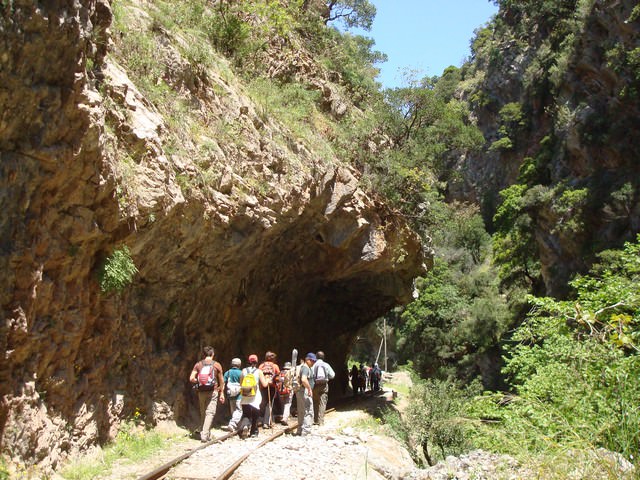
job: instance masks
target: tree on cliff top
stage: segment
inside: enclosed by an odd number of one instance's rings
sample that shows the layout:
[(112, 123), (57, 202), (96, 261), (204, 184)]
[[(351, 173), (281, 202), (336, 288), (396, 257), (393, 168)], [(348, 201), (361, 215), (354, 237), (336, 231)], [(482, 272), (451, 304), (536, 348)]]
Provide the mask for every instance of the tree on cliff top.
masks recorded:
[(327, 3), (327, 9), (325, 17), (325, 24), (332, 21), (338, 20), (342, 20), (347, 28), (361, 28), (367, 31), (371, 29), (376, 13), (376, 7), (367, 0), (346, 0), (340, 1), (336, 0), (332, 0)]

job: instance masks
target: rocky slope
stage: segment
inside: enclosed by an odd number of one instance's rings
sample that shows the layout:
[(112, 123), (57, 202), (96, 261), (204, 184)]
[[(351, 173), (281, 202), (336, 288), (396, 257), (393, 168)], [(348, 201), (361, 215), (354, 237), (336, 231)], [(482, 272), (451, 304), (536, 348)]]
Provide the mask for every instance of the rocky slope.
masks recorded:
[(636, 1), (582, 0), (564, 0), (556, 5), (539, 3), (521, 4), (503, 1), (497, 19), (475, 39), (473, 61), (463, 68), (465, 77), (460, 93), (471, 101), (474, 115), (488, 142), (484, 152), (463, 158), (457, 166), (464, 181), (452, 187), (452, 196), (475, 200), (481, 204), (488, 226), (501, 200), (499, 191), (516, 183), (528, 186), (521, 202), (523, 212), (529, 217), (544, 282), (543, 293), (562, 295), (567, 293), (567, 280), (577, 272), (584, 272), (593, 261), (594, 254), (606, 248), (619, 247), (640, 231), (639, 149), (633, 140), (640, 132), (640, 112), (637, 56), (640, 46), (640, 26)]
[[(126, 4), (127, 19), (154, 38), (166, 92), (188, 115), (176, 118), (143, 95), (115, 54), (124, 39), (112, 37), (113, 6), (105, 0), (34, 2), (18, 0), (3, 4), (0, 28), (0, 230), (2, 239), (0, 297), (3, 319), (0, 337), (5, 352), (0, 367), (0, 438), (2, 450), (13, 460), (53, 468), (69, 453), (109, 438), (123, 419), (137, 412), (149, 421), (172, 418), (184, 424), (195, 411), (186, 380), (203, 344), (213, 344), (221, 361), (271, 349), (286, 357), (294, 346), (302, 351), (323, 348), (336, 364), (344, 358), (357, 329), (411, 296), (413, 278), (424, 271), (423, 247), (401, 218), (359, 188), (358, 174), (334, 158), (329, 161), (287, 128), (259, 110), (221, 58), (217, 68), (190, 63), (176, 46), (190, 42), (163, 31), (145, 10), (150, 4)], [(126, 245), (138, 273), (120, 293), (101, 291), (105, 262)], [(345, 108), (329, 84), (323, 83), (329, 114), (342, 115)]]

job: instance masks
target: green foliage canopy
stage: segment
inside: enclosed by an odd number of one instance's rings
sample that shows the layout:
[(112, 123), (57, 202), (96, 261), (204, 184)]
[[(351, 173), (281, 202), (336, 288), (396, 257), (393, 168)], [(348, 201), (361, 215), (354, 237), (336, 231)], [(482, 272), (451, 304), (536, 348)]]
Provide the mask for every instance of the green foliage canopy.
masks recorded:
[(549, 298), (529, 297), (532, 308), (523, 324), (514, 332), (512, 345), (507, 349), (504, 371), (518, 395), (510, 401), (492, 405), (488, 396), (479, 401), (484, 404), (484, 413), (501, 419), (505, 431), (519, 432), (519, 443), (535, 451), (546, 448), (547, 440), (563, 444), (578, 442), (579, 446), (595, 445), (619, 452), (632, 459), (640, 449), (640, 433), (637, 427), (640, 417), (639, 397), (640, 353), (640, 236), (635, 243), (627, 243), (623, 250), (602, 252), (601, 263), (595, 265), (590, 274), (576, 278), (571, 284), (576, 289), (576, 300), (560, 301)]

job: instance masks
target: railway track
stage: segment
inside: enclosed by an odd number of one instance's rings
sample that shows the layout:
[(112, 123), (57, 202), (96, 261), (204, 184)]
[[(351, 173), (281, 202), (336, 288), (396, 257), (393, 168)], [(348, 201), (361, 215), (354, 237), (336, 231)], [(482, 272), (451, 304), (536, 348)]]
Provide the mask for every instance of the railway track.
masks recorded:
[[(261, 448), (285, 434), (291, 433), (297, 429), (297, 422), (284, 426), (277, 426), (272, 429), (261, 429), (262, 436), (269, 431), (269, 435), (261, 439), (250, 439), (240, 440), (236, 432), (232, 432), (222, 435), (187, 452), (175, 458), (138, 478), (137, 480), (202, 480), (207, 479), (228, 480), (249, 456)], [(189, 468), (190, 459), (193, 459), (199, 455), (192, 464), (199, 464), (198, 473)], [(222, 464), (219, 458), (231, 458), (231, 462)], [(221, 445), (229, 440), (232, 445), (221, 449)], [(326, 410), (325, 415), (329, 415), (335, 411), (335, 407)]]

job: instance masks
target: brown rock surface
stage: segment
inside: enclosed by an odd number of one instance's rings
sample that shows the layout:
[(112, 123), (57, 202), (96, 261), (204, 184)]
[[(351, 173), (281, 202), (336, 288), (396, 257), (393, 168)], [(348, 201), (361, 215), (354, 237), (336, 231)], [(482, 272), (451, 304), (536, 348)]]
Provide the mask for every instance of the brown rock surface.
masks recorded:
[[(495, 49), (490, 56), (479, 56), (470, 66), (475, 72), (476, 92), (485, 99), (474, 104), (472, 116), (488, 141), (484, 152), (459, 157), (457, 166), (462, 182), (448, 186), (451, 198), (479, 203), (488, 226), (502, 200), (498, 192), (516, 183), (527, 183), (533, 188), (544, 187), (547, 197), (528, 204), (526, 213), (530, 216), (543, 284), (538, 289), (538, 294), (561, 296), (569, 294), (568, 281), (577, 273), (586, 273), (598, 252), (633, 240), (640, 227), (639, 151), (634, 140), (640, 132), (637, 70), (626, 60), (639, 48), (640, 28), (636, 13), (637, 2), (630, 0), (611, 2), (598, 0), (586, 3), (577, 3), (571, 17), (576, 26), (571, 33), (559, 34), (567, 18), (537, 18), (535, 28), (519, 30), (527, 19), (515, 16), (520, 7), (501, 8), (498, 17), (503, 26), (496, 29), (494, 43)], [(558, 212), (559, 197), (567, 190), (588, 190), (588, 197), (569, 211)], [(518, 126), (506, 126), (501, 119), (501, 109), (509, 104), (520, 106), (524, 121)], [(509, 148), (490, 149), (492, 143), (503, 137), (506, 130), (513, 145)], [(518, 176), (528, 169), (529, 173), (519, 180)]]
[[(343, 359), (358, 328), (410, 297), (413, 278), (424, 271), (422, 245), (400, 218), (358, 188), (357, 173), (342, 165), (324, 163), (274, 122), (258, 117), (250, 100), (239, 93), (241, 89), (209, 71), (186, 83), (199, 93), (192, 103), (203, 113), (233, 126), (237, 136), (211, 139), (186, 138), (185, 142), (208, 141), (210, 169), (205, 171), (186, 154), (167, 153), (164, 116), (141, 94), (114, 57), (106, 55), (111, 14), (107, 1), (67, 0), (38, 5), (15, 0), (11, 16), (3, 15), (0, 31), (0, 239), (0, 306), (3, 316), (0, 337), (5, 354), (0, 365), (0, 447), (16, 461), (54, 468), (66, 455), (109, 438), (120, 421), (138, 411), (149, 421), (171, 418), (188, 425), (194, 411), (186, 380), (203, 344), (214, 344), (218, 358), (225, 364), (233, 357), (272, 349), (285, 358), (294, 346), (302, 351), (323, 348), (336, 365)], [(127, 245), (139, 273), (122, 293), (103, 294), (99, 285), (100, 267), (118, 246)], [(288, 147), (273, 140), (277, 136), (289, 138)], [(100, 73), (87, 72), (89, 58)], [(221, 172), (213, 182), (204, 173)]]

